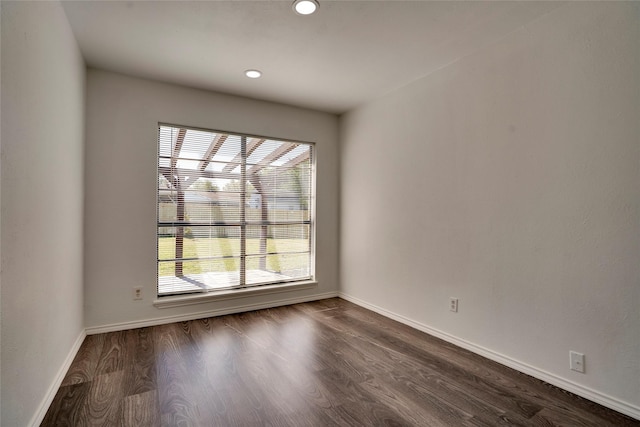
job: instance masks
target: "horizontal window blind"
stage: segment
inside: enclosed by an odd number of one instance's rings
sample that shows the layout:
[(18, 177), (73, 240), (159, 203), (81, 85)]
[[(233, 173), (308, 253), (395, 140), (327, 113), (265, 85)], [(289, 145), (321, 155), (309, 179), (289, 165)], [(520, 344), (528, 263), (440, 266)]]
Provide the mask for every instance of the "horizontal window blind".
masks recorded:
[(158, 295), (162, 296), (306, 280), (313, 277), (313, 220), (312, 216), (313, 174), (313, 144), (287, 141), (166, 125), (160, 125), (158, 131), (157, 238)]

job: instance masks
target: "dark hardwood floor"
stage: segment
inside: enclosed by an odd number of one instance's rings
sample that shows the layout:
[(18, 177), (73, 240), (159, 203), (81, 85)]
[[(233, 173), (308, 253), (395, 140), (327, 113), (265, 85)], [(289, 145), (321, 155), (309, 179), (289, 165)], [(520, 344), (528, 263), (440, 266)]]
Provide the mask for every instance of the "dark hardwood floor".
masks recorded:
[(332, 299), (240, 314), (91, 336), (87, 337), (46, 415), (43, 426), (412, 426), (640, 426), (637, 421), (340, 299)]

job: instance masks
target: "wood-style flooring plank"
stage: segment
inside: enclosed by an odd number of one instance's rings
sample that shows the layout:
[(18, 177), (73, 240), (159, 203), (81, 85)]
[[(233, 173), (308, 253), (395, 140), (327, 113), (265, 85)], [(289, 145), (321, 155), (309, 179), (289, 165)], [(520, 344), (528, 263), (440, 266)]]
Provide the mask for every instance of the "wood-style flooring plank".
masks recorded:
[(162, 325), (154, 328), (155, 347), (157, 352), (156, 369), (158, 392), (159, 408), (163, 425), (172, 423), (190, 425), (197, 425), (200, 421), (200, 413), (197, 403), (192, 397), (193, 384), (198, 384), (201, 377), (198, 367), (188, 363), (192, 352), (197, 350), (191, 337), (184, 334), (181, 323), (174, 324)]
[(48, 410), (42, 423), (45, 426), (67, 426), (71, 427), (86, 424), (82, 422), (80, 415), (81, 410), (85, 407), (87, 399), (89, 395), (90, 382), (83, 382), (81, 383), (61, 386), (57, 393), (53, 402)]
[(640, 422), (520, 373), (341, 299), (336, 298), (320, 301), (238, 314), (91, 336), (85, 340), (43, 421), (42, 426), (291, 426), (295, 427), (336, 426), (603, 426), (640, 426)]
[(61, 385), (63, 387), (68, 385), (81, 383), (91, 381), (94, 377), (103, 347), (104, 339), (104, 334), (87, 336), (81, 346)]
[(130, 360), (125, 361), (124, 365), (126, 386), (124, 394), (126, 396), (143, 394), (157, 389), (156, 363), (156, 355), (152, 328), (140, 328), (126, 331), (126, 340), (129, 351), (127, 352)]
[(96, 376), (91, 382), (86, 400), (81, 408), (79, 418), (81, 424), (88, 425), (115, 426), (121, 423), (123, 412), (123, 397), (124, 373), (122, 370)]
[(119, 331), (104, 334), (103, 341), (102, 350), (98, 359), (98, 363), (95, 372), (95, 376), (98, 376), (122, 370), (129, 359), (130, 355), (127, 338), (128, 334), (128, 331)]
[(158, 398), (155, 389), (141, 393), (128, 396), (124, 398), (123, 407), (123, 427), (153, 427), (159, 425), (159, 419)]

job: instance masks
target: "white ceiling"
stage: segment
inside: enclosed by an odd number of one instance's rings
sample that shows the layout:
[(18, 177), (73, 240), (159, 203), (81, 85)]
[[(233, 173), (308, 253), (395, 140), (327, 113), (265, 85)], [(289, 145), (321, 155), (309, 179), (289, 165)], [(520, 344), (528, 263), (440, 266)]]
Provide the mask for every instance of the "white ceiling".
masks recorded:
[[(559, 2), (356, 1), (320, 0), (320, 10), (312, 16), (299, 16), (292, 12), (291, 1), (234, 1), (64, 1), (63, 6), (84, 57), (89, 66), (182, 85), (283, 103), (335, 113), (341, 113), (411, 82), (505, 36), (525, 24), (559, 6)], [(242, 72), (250, 68), (261, 69), (264, 77), (254, 80), (246, 78)]]

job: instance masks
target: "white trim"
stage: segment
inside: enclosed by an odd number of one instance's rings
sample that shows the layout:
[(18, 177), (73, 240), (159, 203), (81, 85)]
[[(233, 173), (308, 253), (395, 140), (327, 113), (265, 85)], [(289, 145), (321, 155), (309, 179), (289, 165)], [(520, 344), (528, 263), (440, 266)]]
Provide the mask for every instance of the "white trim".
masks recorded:
[(53, 400), (61, 385), (63, 380), (79, 350), (84, 340), (87, 335), (85, 330), (83, 329), (78, 336), (57, 373), (38, 409), (28, 425), (36, 427), (41, 424)]
[(640, 406), (629, 403), (566, 379), (494, 351), (418, 322), (342, 292), (339, 292), (339, 297), (421, 331), (468, 350), (511, 368), (551, 384), (626, 415), (636, 419), (640, 420)]
[(91, 335), (95, 334), (139, 328), (204, 318), (244, 312), (300, 303), (337, 297), (339, 293), (336, 291), (320, 294), (316, 294), (308, 296), (298, 297), (266, 302), (243, 305), (226, 308), (222, 308), (194, 313), (162, 317), (153, 319), (125, 322), (111, 324), (86, 328), (87, 335)]
[(205, 293), (189, 294), (171, 297), (160, 297), (153, 302), (154, 306), (161, 309), (177, 307), (211, 302), (250, 297), (260, 295), (272, 294), (284, 292), (315, 288), (319, 284), (315, 281), (306, 281), (284, 284), (259, 286), (253, 287), (220, 291), (214, 291)]

